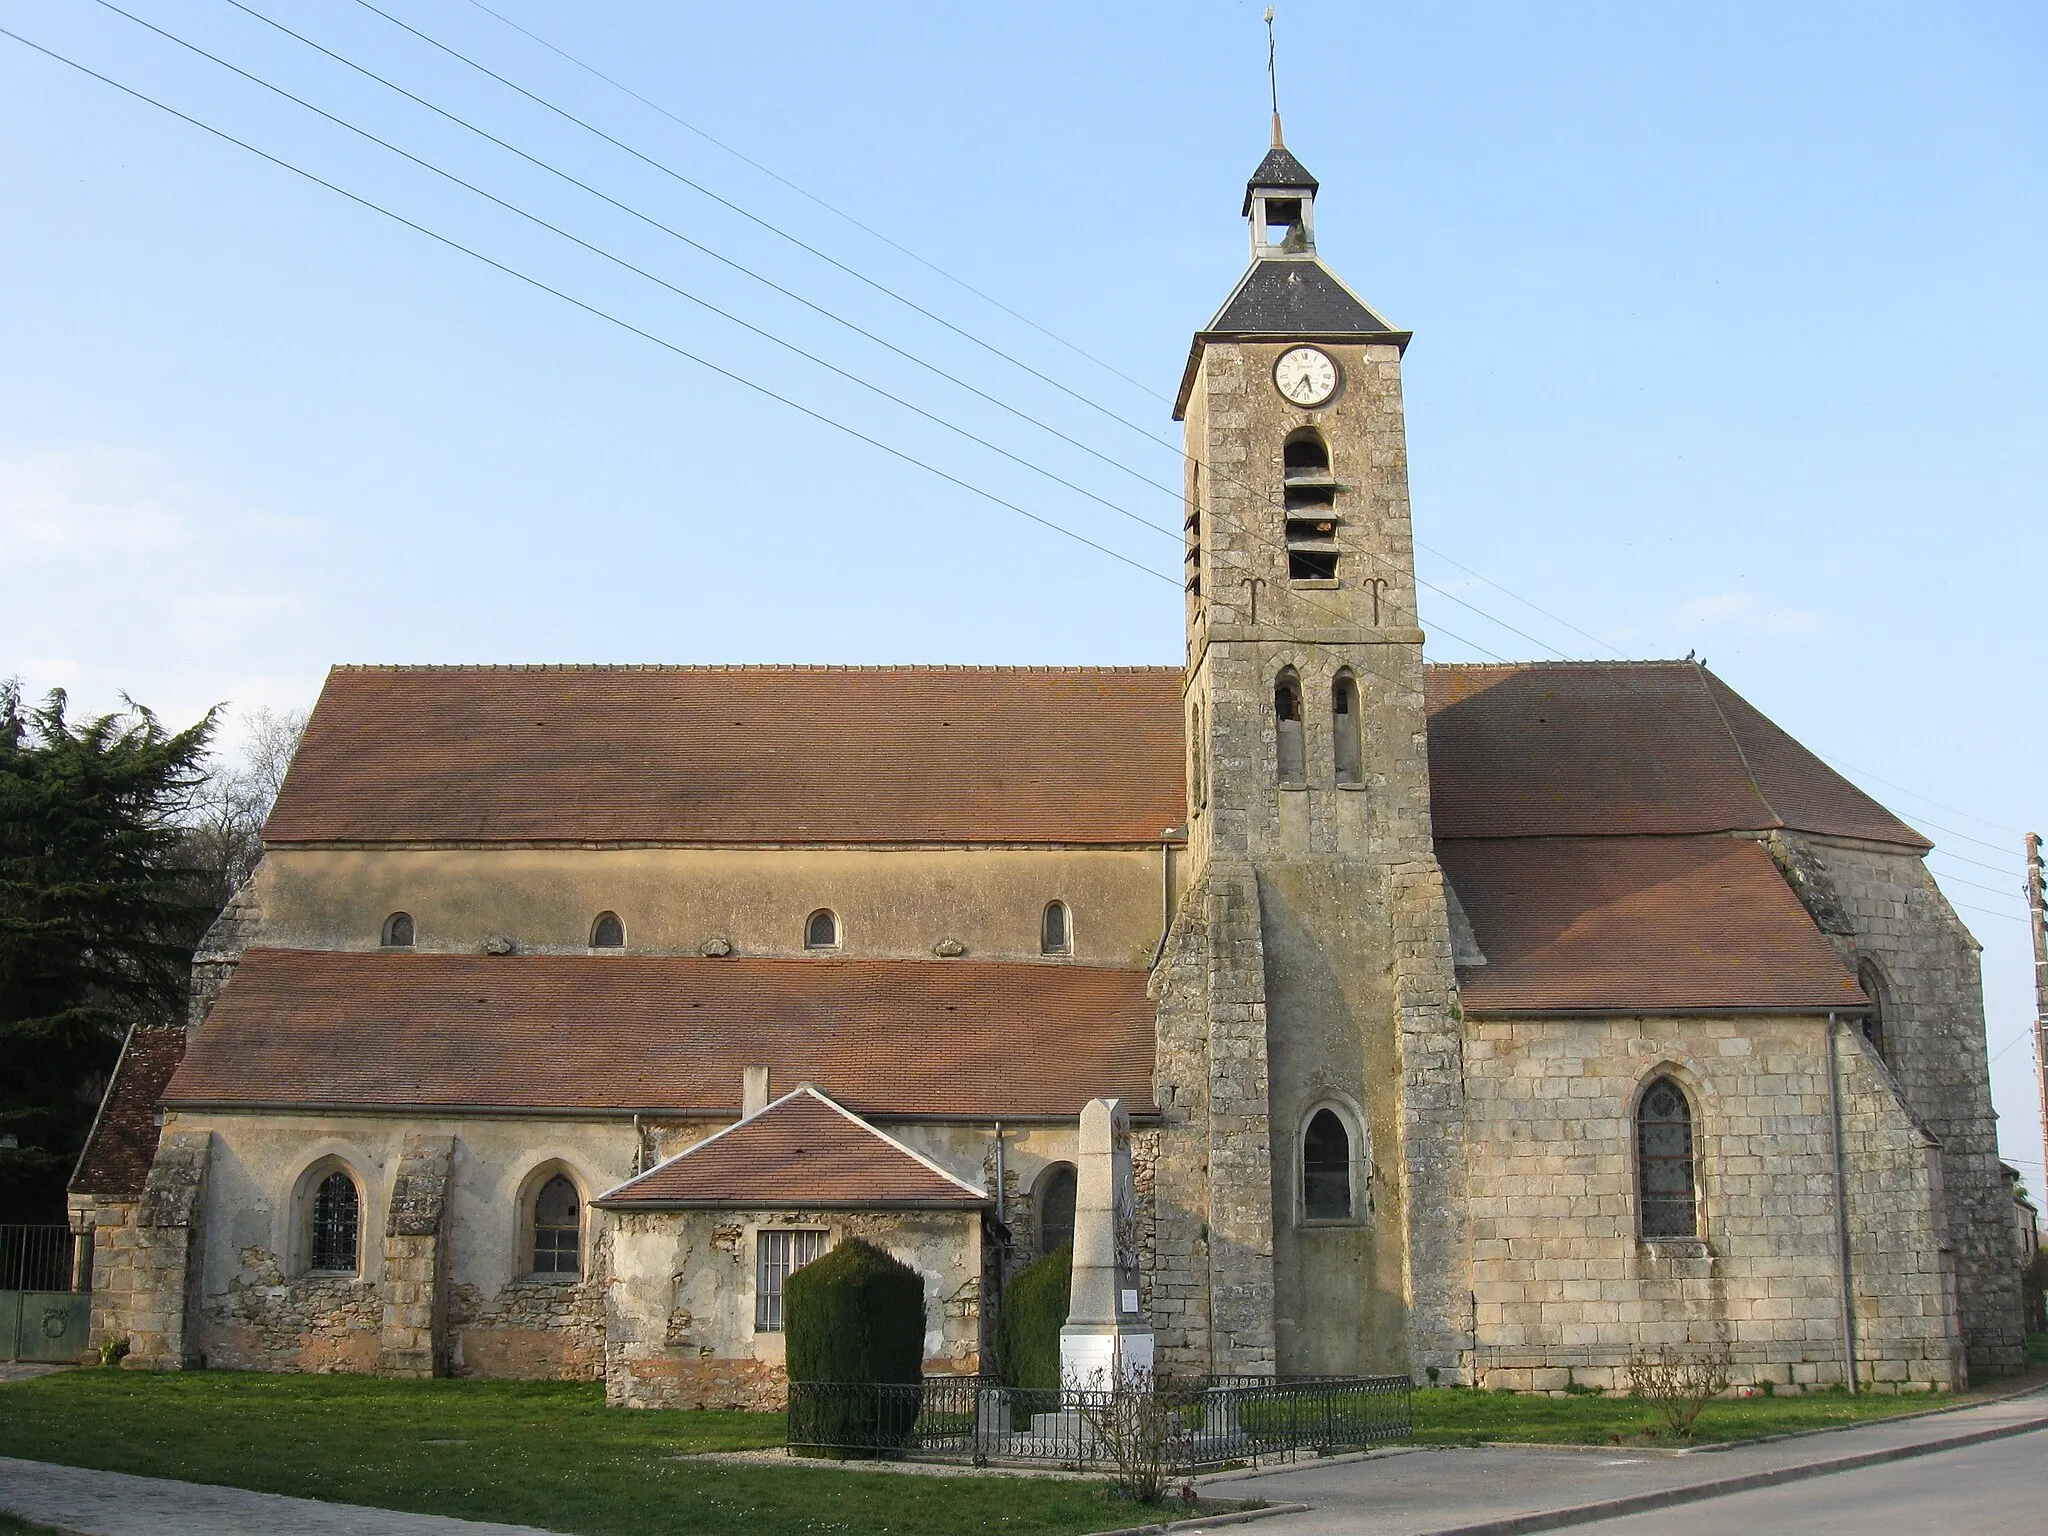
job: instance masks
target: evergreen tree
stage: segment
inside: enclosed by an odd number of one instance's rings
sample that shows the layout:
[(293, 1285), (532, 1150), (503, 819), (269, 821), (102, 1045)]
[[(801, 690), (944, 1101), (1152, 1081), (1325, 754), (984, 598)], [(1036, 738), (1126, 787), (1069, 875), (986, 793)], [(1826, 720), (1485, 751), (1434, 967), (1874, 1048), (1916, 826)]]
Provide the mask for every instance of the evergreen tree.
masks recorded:
[(170, 733), (141, 705), (72, 724), (63, 692), (53, 692), (40, 707), (24, 708), (17, 683), (0, 683), (0, 1222), (63, 1222), (65, 1187), (128, 1029), (178, 1024), (186, 1001), (191, 951), (215, 913), (204, 871), (195, 869), (185, 819), (206, 781), (206, 755), (217, 712), (182, 732)]

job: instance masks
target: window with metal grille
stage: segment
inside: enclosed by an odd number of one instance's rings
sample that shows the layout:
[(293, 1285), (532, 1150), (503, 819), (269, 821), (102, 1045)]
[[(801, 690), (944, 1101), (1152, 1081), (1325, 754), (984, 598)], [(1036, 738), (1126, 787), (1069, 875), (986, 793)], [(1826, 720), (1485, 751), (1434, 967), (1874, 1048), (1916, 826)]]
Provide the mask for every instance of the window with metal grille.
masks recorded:
[(1041, 950), (1046, 955), (1067, 955), (1072, 953), (1071, 924), (1069, 910), (1063, 902), (1053, 901), (1045, 907), (1042, 918)]
[(1303, 1213), (1307, 1220), (1346, 1220), (1352, 1216), (1350, 1136), (1339, 1115), (1325, 1107), (1312, 1116), (1303, 1139)]
[(837, 948), (840, 944), (840, 926), (836, 914), (828, 909), (818, 909), (807, 920), (805, 930), (805, 948), (816, 950)]
[(784, 1288), (789, 1275), (825, 1252), (828, 1233), (822, 1230), (778, 1229), (758, 1231), (757, 1236), (756, 1331), (780, 1331), (784, 1325)]
[(1669, 1078), (1659, 1078), (1645, 1090), (1637, 1110), (1637, 1134), (1640, 1228), (1644, 1239), (1691, 1238), (1698, 1236), (1692, 1115), (1690, 1104), (1681, 1088)]
[(359, 1196), (355, 1183), (348, 1173), (337, 1169), (325, 1177), (318, 1186), (313, 1203), (309, 1269), (320, 1272), (353, 1273), (358, 1269), (359, 1227)]
[(410, 914), (401, 911), (390, 914), (383, 927), (381, 941), (385, 947), (412, 947), (415, 940), (415, 929), (414, 920)]
[(533, 1217), (533, 1242), (532, 1273), (537, 1276), (555, 1278), (575, 1278), (580, 1276), (581, 1201), (577, 1187), (564, 1175), (556, 1174), (543, 1185), (536, 1196)]

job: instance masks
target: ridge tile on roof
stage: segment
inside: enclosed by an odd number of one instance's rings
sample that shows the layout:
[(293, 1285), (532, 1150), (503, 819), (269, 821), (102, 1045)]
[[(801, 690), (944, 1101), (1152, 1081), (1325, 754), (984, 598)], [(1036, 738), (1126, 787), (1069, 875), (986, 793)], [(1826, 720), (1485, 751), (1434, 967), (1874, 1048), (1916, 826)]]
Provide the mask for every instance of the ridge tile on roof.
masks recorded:
[(989, 1196), (840, 1106), (807, 1084), (598, 1198), (594, 1203), (602, 1208), (764, 1207), (768, 1208), (979, 1207), (989, 1204)]

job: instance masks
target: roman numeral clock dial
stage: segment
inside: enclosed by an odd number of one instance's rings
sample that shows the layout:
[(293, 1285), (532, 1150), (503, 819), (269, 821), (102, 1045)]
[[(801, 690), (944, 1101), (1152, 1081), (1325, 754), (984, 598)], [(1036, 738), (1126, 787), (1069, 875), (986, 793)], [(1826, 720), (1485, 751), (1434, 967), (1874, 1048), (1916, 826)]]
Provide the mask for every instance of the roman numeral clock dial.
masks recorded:
[(1339, 380), (1338, 368), (1333, 359), (1317, 348), (1303, 346), (1290, 349), (1279, 358), (1274, 369), (1275, 385), (1284, 398), (1301, 407), (1317, 407), (1328, 401), (1335, 393)]

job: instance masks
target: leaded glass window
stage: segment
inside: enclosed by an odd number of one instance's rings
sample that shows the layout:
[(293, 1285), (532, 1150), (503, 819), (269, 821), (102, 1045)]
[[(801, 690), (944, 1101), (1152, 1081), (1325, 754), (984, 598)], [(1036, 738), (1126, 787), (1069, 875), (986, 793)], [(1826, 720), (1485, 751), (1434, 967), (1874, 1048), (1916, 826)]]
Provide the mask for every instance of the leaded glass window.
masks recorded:
[(1345, 1220), (1352, 1216), (1350, 1137), (1339, 1115), (1326, 1107), (1313, 1115), (1303, 1139), (1303, 1212), (1307, 1220)]
[(821, 1230), (791, 1229), (763, 1230), (757, 1233), (756, 1331), (780, 1331), (784, 1325), (784, 1288), (789, 1274), (825, 1253), (828, 1233)]
[(1642, 1095), (1637, 1114), (1638, 1169), (1641, 1235), (1646, 1239), (1692, 1238), (1698, 1235), (1691, 1105), (1678, 1085), (1667, 1077), (1654, 1081)]
[(533, 1223), (533, 1274), (543, 1277), (574, 1278), (580, 1275), (581, 1200), (576, 1187), (566, 1175), (556, 1174), (542, 1186), (535, 1200)]
[(359, 1197), (354, 1180), (345, 1171), (335, 1170), (327, 1175), (318, 1186), (313, 1203), (311, 1229), (310, 1270), (351, 1274), (358, 1269)]

